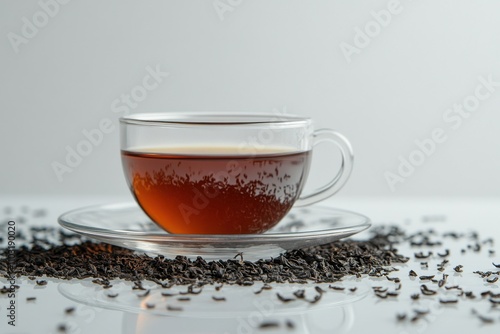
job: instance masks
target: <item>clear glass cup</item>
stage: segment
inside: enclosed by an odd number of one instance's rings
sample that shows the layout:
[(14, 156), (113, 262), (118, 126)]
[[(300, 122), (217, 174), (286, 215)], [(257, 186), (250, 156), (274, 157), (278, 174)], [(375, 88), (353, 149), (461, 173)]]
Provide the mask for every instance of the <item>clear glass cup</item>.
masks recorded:
[[(314, 130), (312, 120), (302, 116), (239, 113), (171, 112), (170, 113), (138, 114), (120, 118), (121, 154), (124, 173), (131, 191), (139, 205), (154, 222), (170, 233), (189, 234), (237, 234), (262, 233), (277, 224), (293, 206), (305, 206), (328, 198), (342, 188), (351, 173), (353, 161), (352, 148), (345, 137), (331, 129)], [(307, 195), (300, 195), (308, 175), (314, 145), (325, 141), (335, 144), (343, 157), (335, 175), (326, 185)]]

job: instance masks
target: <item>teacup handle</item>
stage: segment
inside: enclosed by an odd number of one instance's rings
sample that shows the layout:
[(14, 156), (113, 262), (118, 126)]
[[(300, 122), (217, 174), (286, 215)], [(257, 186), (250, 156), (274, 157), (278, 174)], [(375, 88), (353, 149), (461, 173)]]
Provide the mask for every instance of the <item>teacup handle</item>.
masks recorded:
[(340, 190), (344, 185), (350, 176), (353, 166), (353, 151), (349, 142), (342, 134), (330, 129), (318, 129), (313, 134), (313, 147), (322, 142), (331, 142), (337, 145), (340, 150), (342, 157), (342, 161), (340, 169), (335, 177), (326, 185), (316, 190), (312, 193), (298, 198), (293, 206), (306, 206), (323, 200), (331, 196)]

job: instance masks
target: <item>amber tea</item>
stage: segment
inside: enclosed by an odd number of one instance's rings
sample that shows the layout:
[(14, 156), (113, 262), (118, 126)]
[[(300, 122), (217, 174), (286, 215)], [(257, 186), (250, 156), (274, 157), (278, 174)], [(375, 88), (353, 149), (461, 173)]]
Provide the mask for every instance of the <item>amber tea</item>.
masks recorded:
[(269, 148), (243, 151), (238, 147), (183, 147), (179, 148), (145, 148), (121, 151), (124, 172), (132, 192), (142, 209), (159, 225), (170, 233), (185, 234), (237, 234), (260, 233), (269, 229), (276, 224), (285, 216), (299, 196), (310, 166), (311, 151), (298, 152), (288, 148)]

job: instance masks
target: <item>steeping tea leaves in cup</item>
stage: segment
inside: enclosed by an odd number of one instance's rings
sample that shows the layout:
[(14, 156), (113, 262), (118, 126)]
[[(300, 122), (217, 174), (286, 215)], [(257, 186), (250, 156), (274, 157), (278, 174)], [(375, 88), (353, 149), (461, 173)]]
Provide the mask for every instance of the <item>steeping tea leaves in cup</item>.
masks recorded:
[(132, 192), (140, 206), (155, 222), (171, 233), (196, 233), (235, 234), (258, 233), (268, 230), (283, 218), (292, 206), (299, 194), (310, 165), (310, 151), (298, 152), (285, 148), (269, 148), (254, 150), (250, 153), (235, 147), (183, 147), (180, 151), (176, 148), (145, 148), (135, 151), (122, 151), (123, 166)]

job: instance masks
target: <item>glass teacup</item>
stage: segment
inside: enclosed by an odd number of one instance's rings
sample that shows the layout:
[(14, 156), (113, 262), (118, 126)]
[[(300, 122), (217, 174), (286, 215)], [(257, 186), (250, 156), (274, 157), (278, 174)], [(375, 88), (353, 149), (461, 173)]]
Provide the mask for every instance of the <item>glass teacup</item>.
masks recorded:
[[(121, 118), (121, 153), (124, 172), (131, 191), (139, 205), (154, 222), (170, 233), (185, 234), (244, 234), (265, 232), (279, 222), (293, 206), (303, 206), (318, 202), (336, 193), (346, 182), (352, 169), (353, 155), (349, 142), (340, 134), (330, 129), (322, 129), (314, 131), (311, 119), (299, 116), (234, 113), (181, 112), (177, 113), (135, 114)], [(343, 157), (337, 173), (328, 184), (308, 195), (300, 196), (310, 168), (313, 146), (324, 141), (335, 143)]]

